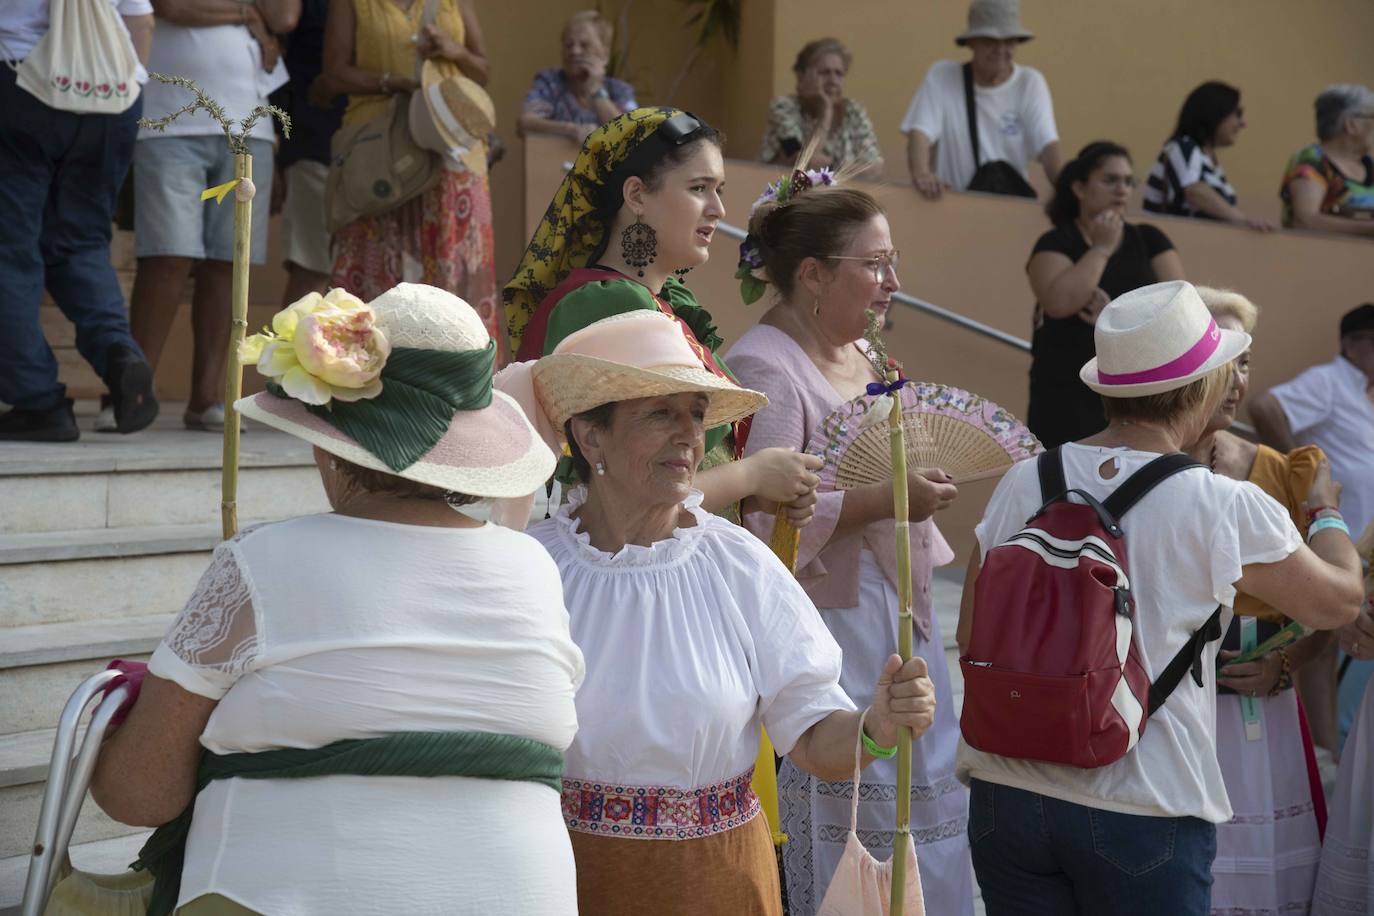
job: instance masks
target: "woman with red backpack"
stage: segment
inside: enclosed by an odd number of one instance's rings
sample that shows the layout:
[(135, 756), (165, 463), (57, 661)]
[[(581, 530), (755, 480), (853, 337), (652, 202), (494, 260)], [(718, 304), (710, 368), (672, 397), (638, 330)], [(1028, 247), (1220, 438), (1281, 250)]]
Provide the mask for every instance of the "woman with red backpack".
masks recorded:
[(1248, 333), (1219, 328), (1191, 284), (1173, 280), (1128, 292), (1105, 307), (1095, 328), (1096, 356), (1081, 369), (1083, 382), (1103, 396), (1109, 425), (1103, 432), (1012, 468), (997, 488), (979, 525), (961, 610), (959, 636), (966, 689), (957, 773), (971, 786), (969, 833), (974, 866), (989, 916), (1174, 914), (1200, 916), (1209, 912), (1216, 827), (1233, 816), (1215, 750), (1217, 637), (1229, 623), (1236, 592), (1241, 589), (1311, 628), (1332, 629), (1353, 620), (1361, 604), (1360, 563), (1338, 510), (1339, 490), (1324, 464), (1307, 496), (1306, 544), (1284, 508), (1252, 484), (1223, 477), (1177, 453), (1198, 439), (1230, 384), (1234, 362), (1250, 345)]

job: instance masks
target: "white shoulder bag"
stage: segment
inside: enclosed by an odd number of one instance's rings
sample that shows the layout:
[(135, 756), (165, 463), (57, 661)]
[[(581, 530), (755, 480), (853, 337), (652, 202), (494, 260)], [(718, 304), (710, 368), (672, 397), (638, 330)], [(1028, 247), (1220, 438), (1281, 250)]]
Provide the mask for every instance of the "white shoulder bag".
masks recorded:
[(129, 34), (110, 0), (50, 0), (50, 28), (17, 69), (17, 85), (52, 108), (81, 113), (120, 114), (136, 101), (141, 88), (136, 79), (139, 65)]

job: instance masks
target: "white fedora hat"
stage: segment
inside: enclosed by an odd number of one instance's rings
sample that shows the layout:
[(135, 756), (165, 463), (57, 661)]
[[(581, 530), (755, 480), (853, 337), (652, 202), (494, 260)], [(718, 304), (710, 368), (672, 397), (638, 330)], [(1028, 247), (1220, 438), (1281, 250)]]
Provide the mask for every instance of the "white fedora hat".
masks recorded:
[(1019, 0), (972, 0), (968, 12), (968, 28), (954, 39), (957, 45), (964, 45), (972, 38), (986, 38), (1024, 42), (1033, 38), (1034, 34), (1021, 25), (1019, 11)]
[(1183, 387), (1240, 356), (1252, 344), (1249, 333), (1219, 328), (1194, 287), (1186, 281), (1168, 281), (1145, 286), (1126, 293), (1109, 303), (1098, 316), (1094, 333), (1096, 356), (1081, 367), (1080, 378), (1089, 388), (1107, 397), (1136, 397), (1160, 393)]
[(242, 415), (293, 435), (357, 465), (440, 488), (480, 497), (511, 497), (531, 492), (552, 474), (557, 458), (530, 424), (518, 402), (492, 387), (493, 342), (474, 308), (444, 289), (404, 282), (367, 303), (392, 349), (380, 374), (381, 392), (368, 400), (314, 406), (285, 395), (281, 386), (237, 401), (234, 406)]

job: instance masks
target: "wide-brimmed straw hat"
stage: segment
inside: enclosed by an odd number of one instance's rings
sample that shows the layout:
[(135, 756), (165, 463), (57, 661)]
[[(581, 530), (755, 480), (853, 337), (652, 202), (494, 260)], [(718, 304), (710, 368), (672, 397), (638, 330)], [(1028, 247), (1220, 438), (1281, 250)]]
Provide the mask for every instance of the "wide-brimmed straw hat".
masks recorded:
[(743, 388), (704, 369), (702, 359), (677, 322), (658, 311), (638, 310), (604, 318), (564, 338), (552, 353), (536, 362), (532, 370), (536, 397), (554, 429), (561, 431), (568, 418), (607, 403), (689, 392), (702, 392), (710, 397), (704, 424), (709, 428), (729, 423), (754, 413), (769, 402), (763, 393)]
[(382, 390), (373, 397), (351, 401), (336, 399), (324, 405), (308, 404), (287, 395), (280, 386), (269, 384), (269, 391), (239, 400), (234, 406), (246, 417), (291, 434), (357, 465), (451, 491), (482, 497), (520, 496), (535, 489), (552, 474), (557, 458), (532, 427), (518, 403), (491, 387), (495, 347), (479, 316), (465, 301), (450, 293), (427, 285), (403, 283), (367, 303), (390, 349), (379, 377)]
[(1145, 286), (1126, 293), (1109, 303), (1098, 316), (1094, 333), (1096, 356), (1083, 366), (1079, 376), (1089, 388), (1107, 397), (1135, 397), (1156, 394), (1183, 387), (1240, 356), (1252, 344), (1249, 333), (1219, 328), (1194, 287), (1186, 281), (1168, 281)]
[(421, 88), (412, 95), (408, 115), (412, 136), (420, 147), (444, 154), (452, 150), (466, 151), (483, 142), (495, 126), (495, 109), (491, 98), (481, 86), (462, 74), (444, 75), (433, 61), (426, 61), (421, 70)]
[(1034, 34), (1021, 25), (1019, 13), (1019, 0), (972, 0), (968, 12), (968, 28), (954, 39), (956, 44), (962, 46), (975, 37), (1025, 42), (1033, 38)]

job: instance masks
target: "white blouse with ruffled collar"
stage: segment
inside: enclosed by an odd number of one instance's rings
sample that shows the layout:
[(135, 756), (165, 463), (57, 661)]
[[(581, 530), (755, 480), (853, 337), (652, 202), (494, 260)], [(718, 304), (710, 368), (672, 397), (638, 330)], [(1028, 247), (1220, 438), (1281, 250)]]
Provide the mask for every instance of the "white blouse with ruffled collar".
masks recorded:
[(573, 514), (586, 500), (585, 488), (577, 488), (557, 514), (527, 531), (545, 546), (560, 570), (573, 638), (586, 657), (586, 677), (576, 696), (579, 730), (565, 757), (567, 778), (686, 789), (717, 783), (748, 771), (756, 756), (761, 722), (778, 752), (785, 755), (808, 728), (831, 712), (856, 708), (838, 685), (842, 654), (805, 592), (768, 547), (744, 529), (701, 509), (702, 494), (694, 490), (682, 504), (696, 522), (649, 546), (627, 545), (613, 555), (595, 548)]

